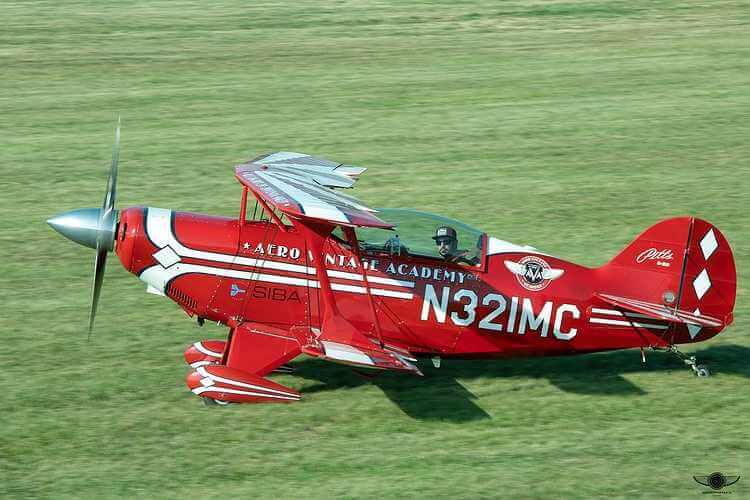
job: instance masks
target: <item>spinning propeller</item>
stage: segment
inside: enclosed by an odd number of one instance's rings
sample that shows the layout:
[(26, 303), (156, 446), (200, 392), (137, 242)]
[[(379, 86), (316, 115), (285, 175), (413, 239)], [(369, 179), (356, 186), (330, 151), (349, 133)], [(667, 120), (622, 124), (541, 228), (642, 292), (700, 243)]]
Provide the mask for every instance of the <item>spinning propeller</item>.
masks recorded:
[(115, 202), (119, 153), (120, 131), (120, 120), (118, 116), (115, 140), (112, 156), (112, 160), (105, 197), (101, 209), (92, 208), (72, 210), (56, 216), (46, 221), (50, 226), (65, 237), (79, 244), (95, 249), (94, 276), (92, 287), (91, 304), (87, 334), (91, 335), (105, 270), (107, 253), (113, 250), (117, 223), (117, 212), (114, 208)]

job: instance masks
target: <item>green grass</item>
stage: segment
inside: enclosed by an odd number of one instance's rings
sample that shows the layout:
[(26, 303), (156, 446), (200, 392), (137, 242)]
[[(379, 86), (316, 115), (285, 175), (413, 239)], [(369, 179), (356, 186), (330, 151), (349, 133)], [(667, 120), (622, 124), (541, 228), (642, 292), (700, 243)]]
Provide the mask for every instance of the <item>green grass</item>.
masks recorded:
[[(139, 497), (302, 498), (330, 497), (689, 498), (704, 490), (690, 476), (715, 471), (750, 474), (748, 296), (749, 236), (746, 194), (750, 188), (750, 11), (746, 2), (631, 1), (627, 2), (326, 2), (250, 3), (222, 2), (4, 2), (0, 41), (0, 289), (3, 310), (0, 360), (4, 407), (0, 413), (0, 496), (75, 498)], [(300, 404), (207, 409), (185, 389), (182, 350), (191, 341), (225, 336), (225, 329), (208, 325), (199, 331), (172, 303), (144, 293), (144, 286), (110, 258), (94, 338), (87, 344), (85, 331), (93, 253), (59, 237), (43, 221), (60, 211), (102, 203), (116, 113), (123, 119), (119, 206), (139, 204), (236, 215), (240, 193), (231, 166), (265, 151), (298, 150), (368, 167), (355, 193), (371, 205), (420, 208), (463, 219), (501, 238), (530, 245), (589, 266), (605, 262), (645, 227), (664, 217), (691, 213), (716, 223), (732, 243), (740, 276), (735, 324), (722, 335), (695, 348), (716, 373), (711, 379), (696, 379), (672, 357), (653, 353), (644, 367), (635, 351), (578, 357), (488, 362), (448, 362), (422, 379), (387, 374), (370, 384), (344, 368), (308, 359), (298, 360), (299, 375), (276, 377), (305, 394)], [(745, 478), (731, 488), (737, 498), (750, 494), (750, 481)]]

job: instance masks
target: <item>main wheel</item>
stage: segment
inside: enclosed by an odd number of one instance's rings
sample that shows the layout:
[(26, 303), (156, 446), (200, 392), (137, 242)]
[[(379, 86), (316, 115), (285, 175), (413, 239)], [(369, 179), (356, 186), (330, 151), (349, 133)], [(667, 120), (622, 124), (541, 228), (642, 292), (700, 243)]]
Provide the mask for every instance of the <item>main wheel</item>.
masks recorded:
[(216, 400), (212, 398), (204, 397), (200, 398), (203, 400), (204, 405), (208, 407), (225, 406), (229, 404), (228, 402)]
[(703, 365), (697, 365), (696, 368), (696, 375), (699, 377), (710, 377), (710, 373), (709, 368)]

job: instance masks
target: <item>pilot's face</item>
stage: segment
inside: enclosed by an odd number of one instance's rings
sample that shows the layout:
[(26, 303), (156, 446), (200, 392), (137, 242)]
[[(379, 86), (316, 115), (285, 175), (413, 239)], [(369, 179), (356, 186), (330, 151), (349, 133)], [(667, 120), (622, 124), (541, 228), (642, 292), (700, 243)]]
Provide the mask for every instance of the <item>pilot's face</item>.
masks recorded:
[(457, 240), (453, 238), (447, 237), (442, 238), (437, 238), (436, 242), (438, 246), (438, 253), (443, 257), (449, 257), (455, 254), (457, 247)]

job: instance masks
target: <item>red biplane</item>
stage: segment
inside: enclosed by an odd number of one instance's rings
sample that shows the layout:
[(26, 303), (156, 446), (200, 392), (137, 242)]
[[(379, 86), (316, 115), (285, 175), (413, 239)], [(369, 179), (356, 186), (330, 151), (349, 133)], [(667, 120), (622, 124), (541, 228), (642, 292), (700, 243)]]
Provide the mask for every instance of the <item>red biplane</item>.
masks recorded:
[(302, 353), (355, 367), (394, 370), (420, 375), (416, 358), (430, 358), (437, 367), (442, 358), (495, 358), (517, 356), (562, 355), (631, 348), (665, 349), (679, 355), (699, 376), (708, 376), (708, 369), (677, 350), (675, 345), (708, 340), (731, 323), (736, 291), (735, 266), (729, 244), (717, 228), (704, 220), (689, 216), (668, 219), (651, 226), (608, 263), (595, 269), (573, 264), (528, 246), (517, 245), (490, 236), (466, 224), (430, 213), (399, 209), (374, 210), (339, 190), (351, 188), (365, 169), (293, 152), (276, 152), (237, 166), (234, 174), (243, 187), (239, 218), (228, 218), (149, 207), (114, 209), (119, 143), (119, 126), (107, 192), (102, 209), (81, 209), (62, 214), (48, 221), (60, 234), (97, 250), (89, 332), (94, 320), (107, 252), (114, 250), (124, 267), (147, 284), (147, 291), (173, 299), (189, 316), (229, 326), (227, 340), (201, 340), (189, 346), (183, 355), (193, 370), (186, 378), (189, 389), (209, 402), (288, 402), (300, 399), (300, 394), (265, 377)]

